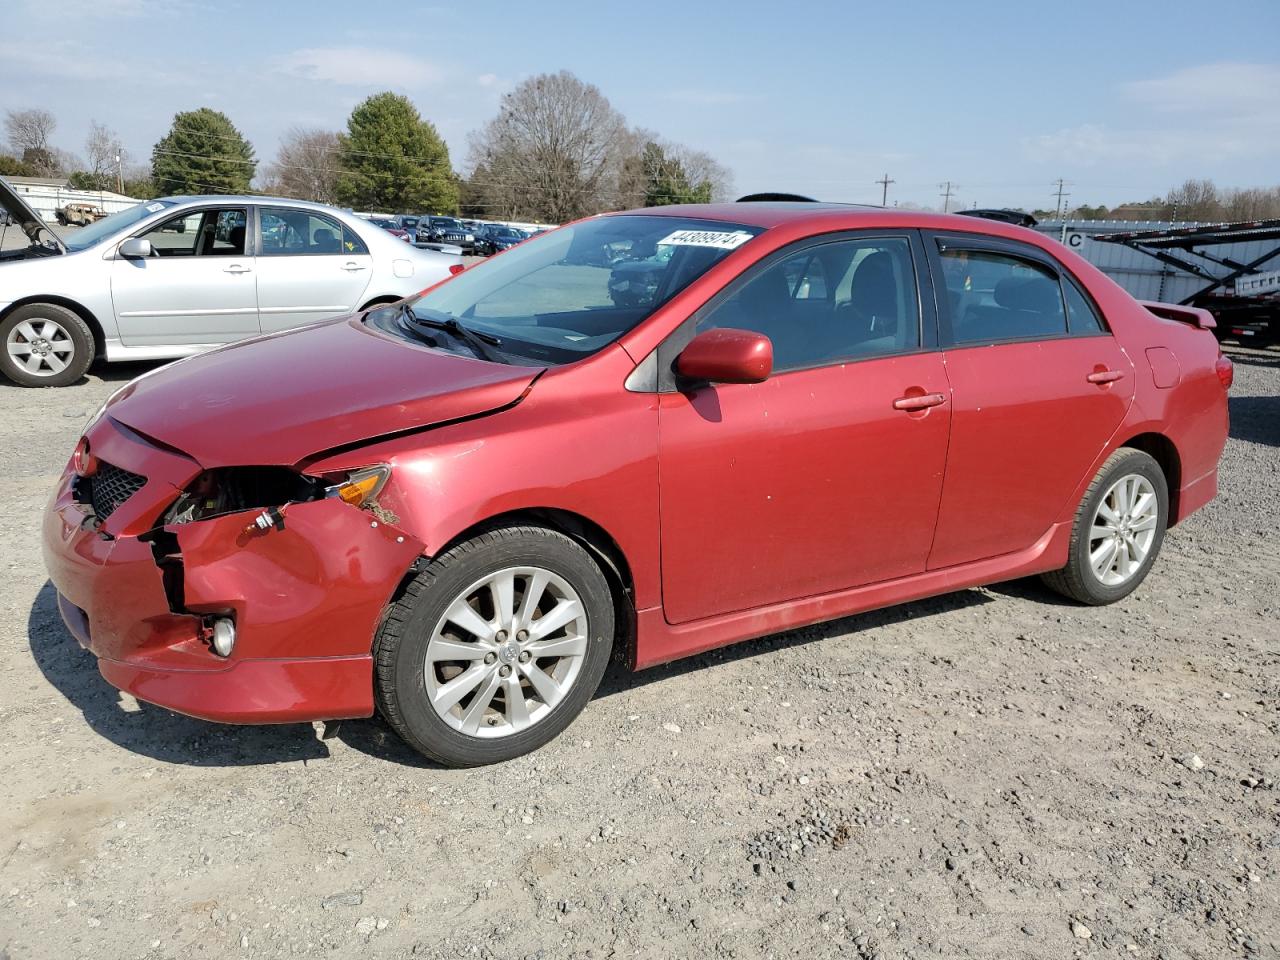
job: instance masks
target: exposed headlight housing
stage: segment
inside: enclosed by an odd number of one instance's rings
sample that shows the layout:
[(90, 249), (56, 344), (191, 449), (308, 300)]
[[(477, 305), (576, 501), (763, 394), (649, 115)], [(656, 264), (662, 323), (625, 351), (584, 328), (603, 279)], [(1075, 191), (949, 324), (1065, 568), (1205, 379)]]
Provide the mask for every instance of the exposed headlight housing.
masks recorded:
[(228, 514), (260, 509), (281, 510), (291, 504), (333, 498), (359, 508), (370, 507), (390, 476), (390, 465), (380, 464), (357, 469), (344, 474), (329, 474), (323, 477), (307, 475), (287, 467), (275, 466), (249, 466), (222, 468), (206, 471), (198, 476), (169, 508), (162, 521), (166, 526), (210, 519)]

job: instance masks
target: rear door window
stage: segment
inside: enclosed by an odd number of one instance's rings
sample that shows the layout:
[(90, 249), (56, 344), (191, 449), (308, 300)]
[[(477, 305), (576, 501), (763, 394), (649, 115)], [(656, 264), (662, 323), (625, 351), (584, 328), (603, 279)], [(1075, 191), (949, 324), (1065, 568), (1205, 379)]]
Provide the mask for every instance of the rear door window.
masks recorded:
[(261, 239), (259, 256), (355, 255), (368, 253), (364, 243), (354, 231), (334, 218), (311, 211), (285, 208), (263, 207), (259, 212)]
[(981, 344), (1065, 336), (1068, 332), (1062, 289), (1057, 272), (1036, 260), (983, 248), (972, 248), (946, 241), (940, 251), (945, 304), (950, 320), (952, 342), (958, 344)]

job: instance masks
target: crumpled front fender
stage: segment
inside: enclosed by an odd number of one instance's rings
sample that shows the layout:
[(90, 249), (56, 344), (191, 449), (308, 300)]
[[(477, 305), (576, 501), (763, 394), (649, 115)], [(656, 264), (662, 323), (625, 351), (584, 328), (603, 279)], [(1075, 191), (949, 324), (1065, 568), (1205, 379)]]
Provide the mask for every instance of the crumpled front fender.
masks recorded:
[(284, 510), (284, 529), (259, 530), (253, 523), (257, 510), (165, 528), (177, 538), (182, 562), (183, 608), (197, 614), (230, 614), (236, 622), (237, 638), (232, 659), (337, 657), (369, 654), (379, 617), (424, 545), (407, 533), (341, 501), (330, 499), (289, 504)]

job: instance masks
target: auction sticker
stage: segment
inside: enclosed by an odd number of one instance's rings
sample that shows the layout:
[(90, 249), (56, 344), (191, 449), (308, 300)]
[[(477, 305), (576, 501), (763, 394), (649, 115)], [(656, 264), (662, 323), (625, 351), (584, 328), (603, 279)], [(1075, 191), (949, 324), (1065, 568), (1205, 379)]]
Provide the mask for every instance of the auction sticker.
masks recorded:
[(658, 245), (695, 246), (732, 250), (753, 238), (753, 234), (742, 231), (723, 232), (719, 231), (679, 230), (658, 241)]
[(164, 209), (164, 204), (160, 203), (151, 203), (144, 208), (151, 213), (158, 212)]

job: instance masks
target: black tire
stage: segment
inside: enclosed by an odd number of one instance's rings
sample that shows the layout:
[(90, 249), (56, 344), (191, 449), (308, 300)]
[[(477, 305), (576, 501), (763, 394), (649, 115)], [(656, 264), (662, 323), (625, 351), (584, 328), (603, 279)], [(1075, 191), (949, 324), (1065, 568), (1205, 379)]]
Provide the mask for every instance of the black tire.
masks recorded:
[[(1168, 519), (1168, 483), (1159, 464), (1148, 454), (1132, 448), (1119, 448), (1107, 459), (1087, 489), (1074, 519), (1068, 561), (1062, 569), (1043, 574), (1042, 579), (1050, 588), (1067, 597), (1088, 605), (1103, 605), (1113, 603), (1132, 593), (1145, 579), (1159, 554), (1166, 531)], [(1146, 555), (1136, 570), (1124, 582), (1114, 585), (1104, 584), (1094, 571), (1090, 561), (1090, 535), (1100, 502), (1120, 479), (1132, 475), (1144, 476), (1155, 490), (1158, 509), (1154, 537)]]
[[(94, 359), (95, 345), (93, 334), (84, 320), (72, 311), (54, 304), (36, 303), (21, 306), (10, 312), (0, 324), (0, 373), (16, 384), (26, 387), (60, 387), (76, 383), (82, 378)], [(67, 362), (62, 370), (54, 372), (44, 363), (40, 373), (30, 372), (16, 361), (9, 351), (9, 341), (16, 328), (27, 321), (36, 324), (43, 320), (51, 321), (65, 333), (65, 340), (58, 336), (57, 343), (71, 342), (71, 354), (57, 354)]]
[[(412, 747), (431, 759), (452, 767), (467, 767), (502, 762), (540, 748), (561, 733), (593, 697), (610, 659), (614, 630), (614, 605), (608, 582), (590, 555), (573, 540), (555, 531), (533, 526), (498, 528), (459, 544), (434, 559), (410, 580), (402, 594), (392, 605), (374, 641), (375, 697), (379, 710), (394, 730)], [(444, 722), (429, 701), (424, 674), (428, 642), (446, 610), (467, 587), (491, 573), (519, 565), (537, 565), (565, 579), (579, 595), (586, 610), (588, 629), (587, 649), (574, 684), (546, 716), (525, 729), (497, 738), (470, 736)]]

